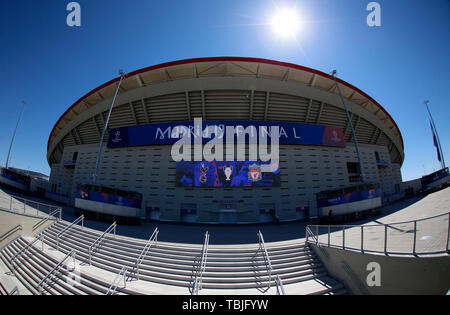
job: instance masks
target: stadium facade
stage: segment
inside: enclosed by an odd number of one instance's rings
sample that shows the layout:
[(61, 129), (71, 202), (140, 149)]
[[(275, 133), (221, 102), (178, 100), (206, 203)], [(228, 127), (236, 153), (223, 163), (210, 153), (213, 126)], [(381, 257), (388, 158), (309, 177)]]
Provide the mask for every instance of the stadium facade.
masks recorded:
[[(277, 217), (282, 221), (304, 220), (318, 215), (317, 193), (348, 187), (357, 184), (360, 179), (358, 159), (347, 117), (332, 76), (316, 70), (293, 64), (263, 59), (236, 57), (215, 57), (175, 61), (145, 68), (128, 74), (121, 85), (110, 119), (99, 168), (97, 183), (107, 187), (140, 193), (143, 199), (128, 216), (147, 217), (156, 220), (180, 222), (217, 223), (250, 223), (270, 221)], [(119, 78), (115, 78), (83, 96), (64, 113), (55, 125), (48, 139), (47, 158), (51, 168), (50, 186), (46, 197), (72, 205), (83, 196), (83, 184), (91, 184), (101, 135), (111, 101)], [(247, 162), (231, 161), (215, 164), (174, 161), (171, 152), (174, 141), (170, 135), (177, 126), (189, 126), (200, 117), (204, 125), (243, 126), (279, 126), (283, 131), (284, 140), (280, 135), (279, 163), (268, 177), (258, 176), (258, 168), (262, 165), (258, 159), (249, 159), (246, 151)], [(388, 112), (370, 96), (347, 82), (336, 79), (346, 101), (357, 138), (366, 182), (377, 184), (384, 203), (400, 197), (402, 180), (400, 169), (404, 159), (404, 145), (400, 130)]]

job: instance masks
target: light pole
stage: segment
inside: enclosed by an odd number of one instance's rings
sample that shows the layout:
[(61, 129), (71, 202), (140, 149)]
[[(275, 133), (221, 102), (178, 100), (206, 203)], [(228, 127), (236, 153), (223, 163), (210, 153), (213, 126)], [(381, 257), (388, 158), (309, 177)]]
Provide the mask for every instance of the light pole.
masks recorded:
[(433, 132), (436, 137), (437, 144), (437, 148), (439, 153), (441, 157), (441, 163), (442, 169), (445, 169), (445, 162), (444, 157), (437, 130), (435, 125), (434, 120), (432, 116), (428, 105), (430, 101), (428, 100), (424, 101), (424, 103), (426, 106), (430, 119), (432, 126)]
[(16, 134), (17, 130), (23, 115), (23, 113), (27, 103), (24, 100), (23, 103), (24, 104), (15, 129), (13, 135), (10, 145), (7, 157), (5, 168), (8, 169), (8, 165), (10, 157), (10, 155), (13, 144)]
[(93, 175), (93, 180), (92, 178), (93, 185), (95, 185), (97, 181), (99, 163), (101, 158), (102, 149), (104, 137), (106, 132), (110, 117), (113, 108), (119, 89), (124, 77), (125, 77), (125, 72), (124, 74), (123, 70), (119, 70), (120, 78), (120, 79), (117, 85), (114, 96), (111, 103), (107, 117), (105, 123), (100, 140), (96, 163)]
[(360, 177), (362, 183), (366, 182), (365, 181), (365, 178), (363, 170), (363, 166), (361, 157), (357, 140), (353, 125), (351, 121), (351, 119), (345, 100), (342, 94), (336, 79), (337, 70), (333, 70), (332, 75), (334, 81), (342, 102), (344, 106), (348, 121), (352, 134), (356, 150), (359, 163)]

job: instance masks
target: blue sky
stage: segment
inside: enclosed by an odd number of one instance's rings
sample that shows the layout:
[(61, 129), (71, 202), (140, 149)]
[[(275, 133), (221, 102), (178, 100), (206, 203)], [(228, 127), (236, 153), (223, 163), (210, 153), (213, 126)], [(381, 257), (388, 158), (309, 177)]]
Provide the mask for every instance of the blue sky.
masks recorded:
[[(404, 180), (416, 178), (439, 168), (423, 101), (428, 99), (438, 130), (446, 161), (450, 163), (450, 106), (450, 18), (450, 0), (419, 1), (407, 0), (381, 1), (381, 27), (368, 27), (366, 23), (368, 0), (300, 0), (296, 1), (256, 0), (168, 0), (162, 1), (140, 0), (81, 0), (81, 27), (69, 27), (66, 23), (68, 0), (15, 1), (2, 1), (0, 13), (0, 165), (4, 166), (11, 138), (24, 100), (28, 102), (12, 151), (10, 166), (33, 170), (49, 174), (49, 167), (46, 160), (46, 148), (48, 137), (55, 123), (68, 107), (89, 91), (117, 76), (118, 69), (122, 68), (127, 72), (159, 63), (188, 58), (218, 56), (241, 56), (266, 58), (295, 63), (327, 72), (337, 69), (339, 77), (363, 90), (384, 106), (397, 123), (403, 135), (406, 157), (402, 170)], [(301, 29), (296, 35), (297, 41), (277, 38), (268, 24), (276, 8), (295, 7), (303, 21)]]

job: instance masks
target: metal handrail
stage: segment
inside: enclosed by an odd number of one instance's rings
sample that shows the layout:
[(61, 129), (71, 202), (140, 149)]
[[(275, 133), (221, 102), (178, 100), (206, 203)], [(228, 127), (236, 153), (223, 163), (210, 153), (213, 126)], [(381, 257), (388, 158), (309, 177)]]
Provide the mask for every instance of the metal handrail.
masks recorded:
[[(28, 199), (23, 198), (18, 196), (13, 195), (9, 195), (9, 199), (10, 201), (9, 204), (9, 209), (6, 210), (15, 211), (12, 209), (13, 199), (14, 199), (19, 202), (24, 204), (24, 211), (27, 204), (36, 204), (37, 206), (37, 211), (42, 211), (38, 208), (41, 206), (42, 207), (48, 207), (49, 209), (56, 208), (60, 208), (60, 207), (53, 205), (43, 203)], [(8, 198), (6, 197), (7, 198), (2, 198), (7, 200)], [(49, 210), (49, 214), (51, 211), (52, 210)]]
[(310, 241), (309, 240), (309, 237), (311, 237), (315, 239), (316, 243), (318, 243), (318, 237), (316, 237), (310, 228), (309, 224), (306, 228), (306, 242)]
[(1, 236), (0, 237), (0, 242), (2, 242), (2, 241), (10, 236), (19, 230), (23, 230), (23, 229), (22, 225), (19, 224), (8, 231)]
[[(33, 241), (29, 243), (18, 252), (11, 257), (11, 261), (13, 266), (16, 259), (23, 254), (32, 246), (39, 241), (40, 241), (46, 231), (52, 227), (52, 226), (57, 223), (55, 222), (50, 225), (46, 227), (46, 228), (36, 235), (34, 240)], [(42, 249), (43, 251), (44, 244), (43, 240), (42, 243)], [(16, 240), (14, 242), (18, 240), (18, 238), (16, 238)]]
[(198, 295), (198, 291), (202, 289), (202, 285), (203, 273), (205, 271), (206, 267), (207, 255), (208, 251), (209, 239), (209, 234), (208, 230), (205, 234), (205, 238), (204, 243), (202, 249), (202, 253), (200, 263), (198, 267), (196, 276), (193, 287), (192, 294), (193, 295)]
[(55, 220), (60, 221), (61, 219), (62, 214), (62, 210), (63, 209), (59, 208), (54, 211), (48, 214), (48, 216), (44, 218), (34, 225), (32, 228), (33, 231), (38, 227), (45, 223), (46, 222), (51, 219), (55, 219), (53, 218), (56, 217), (56, 214), (59, 213), (59, 215), (57, 219)]
[(141, 252), (135, 263), (134, 272), (137, 276), (138, 281), (140, 278), (140, 274), (139, 267), (147, 255), (151, 247), (154, 243), (157, 243), (157, 238), (159, 231), (158, 226), (154, 231)]
[[(364, 227), (378, 227), (386, 225), (390, 226), (393, 225), (398, 225), (402, 224), (411, 223), (417, 222), (424, 221), (436, 218), (443, 216), (446, 216), (450, 214), (450, 212), (446, 213), (445, 213), (438, 215), (437, 215), (430, 217), (414, 220), (398, 222), (393, 223), (389, 224), (378, 224), (364, 225)], [(355, 227), (359, 227), (362, 225), (330, 225), (333, 227), (343, 227), (350, 228)], [(324, 227), (329, 225), (307, 225), (310, 227)]]
[(42, 290), (47, 281), (51, 278), (50, 277), (56, 273), (68, 258), (72, 257), (74, 262), (74, 266), (75, 266), (76, 260), (76, 252), (77, 251), (73, 250), (67, 254), (48, 274), (39, 282), (38, 287), (39, 293), (42, 294)]
[(119, 273), (116, 276), (114, 280), (111, 284), (109, 288), (106, 293), (106, 295), (113, 295), (116, 293), (117, 287), (118, 287), (120, 278), (123, 277), (124, 288), (126, 288), (126, 274), (128, 270), (125, 266), (123, 266)]
[(89, 248), (89, 263), (91, 266), (92, 262), (92, 255), (95, 250), (99, 247), (102, 242), (106, 237), (106, 235), (110, 233), (113, 229), (114, 231), (114, 236), (115, 238), (116, 231), (116, 227), (117, 225), (115, 221), (111, 226), (109, 226), (107, 230), (99, 237), (95, 240)]
[[(389, 252), (393, 254), (403, 254), (407, 255), (411, 254), (416, 255), (417, 222), (425, 221), (445, 216), (449, 216), (446, 246), (445, 251), (429, 252), (425, 252), (420, 254), (437, 254), (446, 252), (450, 252), (449, 244), (450, 236), (450, 212), (447, 213), (420, 219), (386, 224), (354, 225), (307, 225), (306, 230), (306, 243), (314, 243), (333, 247), (330, 243), (330, 228), (341, 229), (343, 234), (342, 239), (342, 249), (350, 249), (355, 250), (355, 247), (350, 248), (345, 246), (345, 230), (352, 228), (360, 228), (361, 230), (360, 238), (361, 238), (360, 252), (364, 253), (365, 251), (370, 252), (384, 252), (384, 254), (388, 254), (388, 228), (395, 229), (395, 225), (400, 225), (412, 223), (414, 226), (413, 232), (414, 232), (412, 244), (412, 252)], [(370, 227), (384, 228), (384, 238), (383, 251), (371, 250), (364, 249), (364, 228), (372, 228)], [(328, 228), (328, 244), (319, 242), (319, 228)], [(316, 229), (316, 235), (311, 231), (314, 226)], [(314, 242), (309, 239), (310, 237), (314, 239)]]
[(282, 281), (282, 280), (279, 274), (277, 274), (276, 282), (277, 284), (277, 295), (286, 295)]
[(272, 273), (273, 269), (271, 263), (264, 240), (264, 239), (262, 234), (260, 230), (257, 234), (259, 241), (259, 245), (258, 249), (253, 257), (254, 259), (260, 250), (261, 250), (263, 257), (264, 258), (266, 267), (269, 273), (268, 287), (267, 290), (270, 289), (272, 280)]
[(84, 227), (84, 215), (81, 215), (80, 217), (75, 220), (69, 225), (60, 232), (57, 234), (56, 239), (57, 246), (57, 250), (59, 250), (59, 241), (62, 236), (63, 235), (71, 229), (77, 224), (81, 221), (82, 227)]

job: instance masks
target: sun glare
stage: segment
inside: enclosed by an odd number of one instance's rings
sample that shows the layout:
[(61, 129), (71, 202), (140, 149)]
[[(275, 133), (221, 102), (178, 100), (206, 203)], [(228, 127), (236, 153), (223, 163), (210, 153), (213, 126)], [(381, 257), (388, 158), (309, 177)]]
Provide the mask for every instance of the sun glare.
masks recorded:
[(278, 11), (278, 13), (273, 17), (272, 22), (273, 29), (276, 34), (281, 37), (290, 37), (296, 34), (300, 27), (300, 22), (299, 18), (297, 14), (294, 10), (286, 9)]

